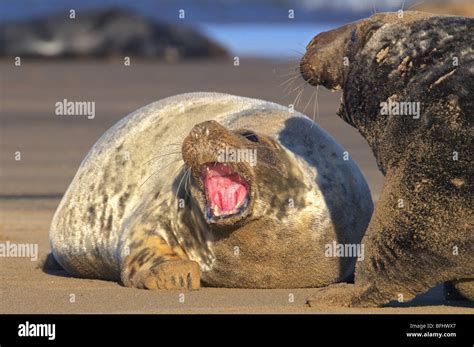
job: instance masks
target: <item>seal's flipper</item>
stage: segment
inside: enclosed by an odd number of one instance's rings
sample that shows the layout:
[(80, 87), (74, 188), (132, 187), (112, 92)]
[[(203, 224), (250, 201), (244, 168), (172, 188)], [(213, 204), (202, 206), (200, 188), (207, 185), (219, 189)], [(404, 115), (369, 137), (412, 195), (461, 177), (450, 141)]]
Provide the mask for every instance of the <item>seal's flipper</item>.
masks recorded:
[(124, 286), (131, 287), (149, 289), (199, 289), (200, 285), (200, 268), (198, 263), (188, 260), (183, 253), (171, 248), (164, 239), (157, 235), (151, 235), (147, 239), (140, 243), (135, 244), (133, 248), (129, 250), (129, 255), (124, 258), (121, 270), (121, 279)]
[(350, 307), (354, 306), (365, 307), (376, 307), (381, 303), (386, 301), (387, 299), (386, 295), (373, 286), (363, 287), (348, 283), (339, 283), (316, 289), (311, 297), (306, 301), (307, 305), (311, 307), (322, 306), (337, 306)]
[[(388, 172), (383, 190), (367, 231), (362, 241), (365, 246), (365, 260), (356, 264), (355, 285), (332, 285), (315, 292), (307, 302), (311, 305), (320, 304), (341, 306), (372, 307), (384, 305), (393, 300), (400, 302), (409, 302), (417, 295), (425, 292), (439, 284), (453, 278), (462, 278), (470, 274), (464, 265), (469, 262), (469, 252), (453, 256), (451, 252), (451, 241), (446, 234), (437, 238), (432, 236), (433, 225), (430, 221), (440, 216), (439, 211), (443, 209), (451, 215), (458, 204), (449, 205), (444, 200), (419, 202), (424, 197), (422, 192), (413, 194), (415, 183), (411, 182), (407, 172), (402, 168), (397, 171)], [(457, 233), (460, 244), (468, 244), (468, 240), (459, 239), (461, 235), (469, 235), (468, 229), (461, 229), (455, 221), (444, 221), (446, 229)], [(472, 292), (472, 283), (467, 280), (464, 291), (468, 297), (467, 293)], [(432, 243), (420, 238), (428, 234)], [(439, 248), (433, 247), (434, 242)]]

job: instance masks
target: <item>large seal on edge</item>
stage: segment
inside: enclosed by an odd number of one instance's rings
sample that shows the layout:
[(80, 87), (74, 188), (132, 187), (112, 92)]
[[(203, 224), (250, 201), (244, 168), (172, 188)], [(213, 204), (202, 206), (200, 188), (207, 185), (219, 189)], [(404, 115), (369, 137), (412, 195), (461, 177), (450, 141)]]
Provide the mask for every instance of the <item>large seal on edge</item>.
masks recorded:
[[(417, 12), (405, 12), (402, 19), (397, 13), (383, 13), (316, 36), (309, 44), (300, 65), (302, 75), (312, 85), (322, 85), (330, 89), (344, 89), (339, 116), (358, 129), (368, 142), (386, 179), (382, 193), (363, 241), (366, 251), (365, 260), (356, 264), (355, 285), (341, 284), (322, 289), (310, 300), (310, 304), (317, 303), (353, 306), (369, 306), (385, 304), (392, 300), (408, 300), (442, 282), (456, 280), (457, 288), (466, 298), (474, 300), (474, 215), (472, 203), (473, 156), (474, 72), (474, 18), (441, 16)], [(420, 106), (419, 114), (382, 113), (383, 107), (387, 105), (399, 106), (408, 103)]]
[(373, 207), (369, 189), (356, 164), (345, 156), (344, 150), (323, 130), (302, 114), (290, 114), (288, 108), (264, 101), (222, 94), (194, 93), (172, 97), (146, 106), (126, 117), (106, 132), (93, 147), (85, 158), (62, 200), (52, 221), (50, 240), (54, 258), (71, 274), (81, 277), (120, 280), (127, 286), (142, 288), (198, 288), (201, 283), (210, 286), (257, 288), (317, 287), (345, 280), (352, 276), (357, 254), (347, 257), (328, 257), (328, 246), (334, 243), (354, 245), (359, 243), (369, 222)]

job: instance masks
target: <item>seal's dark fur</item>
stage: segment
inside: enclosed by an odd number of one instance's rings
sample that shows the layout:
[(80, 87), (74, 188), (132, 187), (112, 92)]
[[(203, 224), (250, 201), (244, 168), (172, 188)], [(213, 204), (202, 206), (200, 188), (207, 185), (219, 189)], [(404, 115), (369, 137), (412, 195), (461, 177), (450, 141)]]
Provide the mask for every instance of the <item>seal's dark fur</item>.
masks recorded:
[[(366, 253), (364, 261), (357, 264), (354, 286), (344, 285), (329, 287), (317, 293), (312, 302), (367, 306), (384, 304), (395, 299), (406, 301), (444, 281), (467, 279), (474, 279), (474, 216), (472, 202), (473, 157), (474, 69), (474, 18), (439, 16), (404, 22), (386, 14), (346, 28), (345, 35), (350, 31), (357, 41), (346, 39), (346, 53), (350, 63), (342, 77), (343, 101), (338, 114), (358, 129), (367, 140), (373, 151), (380, 169), (386, 177), (384, 188), (364, 239)], [(420, 102), (420, 116), (404, 115), (381, 115), (381, 104), (389, 101)], [(310, 58), (316, 60), (318, 51), (309, 46), (303, 63), (307, 65)], [(317, 37), (311, 42), (317, 45)]]

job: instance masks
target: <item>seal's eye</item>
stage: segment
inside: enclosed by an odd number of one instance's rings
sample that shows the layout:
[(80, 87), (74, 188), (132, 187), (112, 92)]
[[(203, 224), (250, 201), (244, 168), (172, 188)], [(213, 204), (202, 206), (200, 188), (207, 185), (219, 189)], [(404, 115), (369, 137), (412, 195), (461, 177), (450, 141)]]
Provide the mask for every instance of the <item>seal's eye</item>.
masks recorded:
[(259, 142), (259, 140), (258, 136), (254, 133), (250, 131), (244, 131), (240, 134), (249, 140), (253, 142)]

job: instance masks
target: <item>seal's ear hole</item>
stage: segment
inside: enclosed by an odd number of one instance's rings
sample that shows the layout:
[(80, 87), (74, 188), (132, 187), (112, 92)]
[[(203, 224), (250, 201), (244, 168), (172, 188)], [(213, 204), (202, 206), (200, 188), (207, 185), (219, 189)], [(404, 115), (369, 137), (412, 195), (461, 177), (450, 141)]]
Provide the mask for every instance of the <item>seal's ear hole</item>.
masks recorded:
[(247, 139), (247, 140), (258, 143), (260, 142), (259, 138), (256, 134), (251, 131), (247, 130), (242, 130), (244, 131), (240, 131), (240, 135), (241, 135)]

